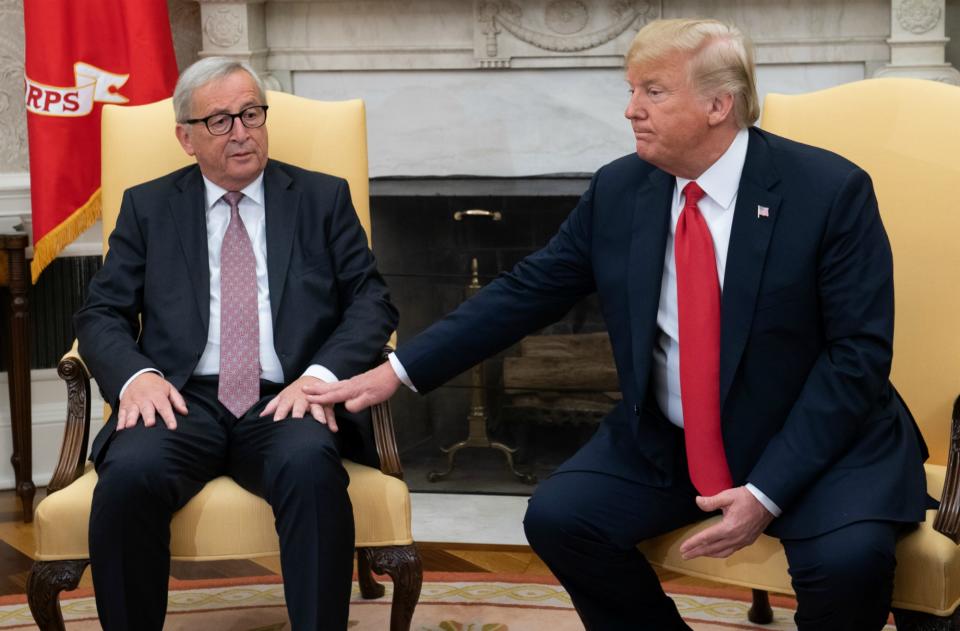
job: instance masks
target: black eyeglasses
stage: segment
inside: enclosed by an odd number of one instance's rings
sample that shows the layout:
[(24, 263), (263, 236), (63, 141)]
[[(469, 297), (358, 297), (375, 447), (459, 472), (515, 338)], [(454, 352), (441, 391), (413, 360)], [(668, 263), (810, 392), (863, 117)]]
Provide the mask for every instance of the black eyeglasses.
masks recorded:
[(268, 105), (258, 105), (246, 108), (237, 113), (219, 113), (203, 118), (185, 120), (184, 124), (194, 124), (203, 123), (212, 135), (224, 135), (230, 133), (234, 124), (234, 119), (239, 118), (244, 127), (251, 129), (265, 125)]

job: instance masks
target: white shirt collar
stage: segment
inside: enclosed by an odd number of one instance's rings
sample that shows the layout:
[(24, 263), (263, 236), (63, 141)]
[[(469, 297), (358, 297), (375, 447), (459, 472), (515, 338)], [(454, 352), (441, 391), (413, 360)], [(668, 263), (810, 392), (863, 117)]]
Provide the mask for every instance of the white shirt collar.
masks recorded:
[[(263, 184), (263, 172), (261, 172), (256, 179), (240, 191), (249, 199), (259, 205), (263, 206), (264, 193)], [(208, 211), (223, 197), (227, 190), (214, 183), (205, 176), (202, 176), (205, 185), (206, 207)]]
[[(739, 188), (739, 184), (746, 157), (750, 132), (746, 129), (739, 130), (731, 144), (721, 157), (702, 174), (696, 181), (704, 192), (723, 209), (730, 208)], [(692, 180), (676, 177), (677, 192), (682, 194), (684, 187)]]

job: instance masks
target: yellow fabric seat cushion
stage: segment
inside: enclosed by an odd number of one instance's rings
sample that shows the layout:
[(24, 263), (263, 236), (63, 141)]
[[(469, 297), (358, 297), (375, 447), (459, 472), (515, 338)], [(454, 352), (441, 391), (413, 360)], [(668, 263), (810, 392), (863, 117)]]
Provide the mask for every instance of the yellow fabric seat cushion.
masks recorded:
[[(258, 557), (278, 554), (279, 546), (272, 510), (265, 501), (242, 488), (229, 477), (223, 476), (211, 481), (174, 516), (171, 526), (171, 554), (174, 559), (205, 560)], [(355, 546), (360, 547), (377, 547), (412, 544), (409, 492), (404, 483), (375, 469), (344, 460), (343, 464), (350, 477), (349, 492), (355, 519)], [(88, 526), (93, 490), (97, 480), (97, 473), (89, 465), (85, 474), (69, 486), (45, 498), (37, 507), (35, 514), (35, 559), (41, 561), (88, 558)]]
[[(701, 558), (685, 561), (680, 557), (680, 544), (694, 534), (718, 522), (720, 517), (713, 518), (679, 529), (640, 544), (638, 548), (653, 565), (686, 575), (783, 594), (793, 594), (785, 554), (778, 539), (763, 535), (752, 545), (737, 552), (725, 559)], [(893, 607), (947, 616), (960, 604), (960, 549), (952, 540), (932, 529), (936, 511), (929, 510), (924, 523), (901, 539), (897, 546), (897, 566), (893, 599)], [(928, 464), (926, 468), (928, 491), (934, 498), (941, 495), (946, 471), (944, 466)]]

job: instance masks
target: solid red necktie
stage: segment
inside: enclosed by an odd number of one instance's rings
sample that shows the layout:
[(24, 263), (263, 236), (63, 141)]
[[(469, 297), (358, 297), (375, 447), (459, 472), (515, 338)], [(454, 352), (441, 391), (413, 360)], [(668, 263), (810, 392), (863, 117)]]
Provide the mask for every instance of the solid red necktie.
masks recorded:
[(678, 220), (675, 235), (675, 256), (677, 279), (681, 399), (688, 464), (691, 481), (702, 495), (710, 496), (732, 487), (732, 481), (723, 445), (720, 409), (720, 348), (721, 294), (712, 237), (697, 204), (706, 193), (694, 182), (689, 182), (684, 189), (685, 203)]
[(218, 398), (234, 416), (240, 417), (258, 401), (260, 368), (259, 357), (259, 328), (257, 295), (256, 260), (252, 244), (239, 213), (239, 203), (243, 196), (241, 192), (231, 191), (222, 196), (230, 206), (231, 216), (221, 247), (220, 260), (220, 359)]

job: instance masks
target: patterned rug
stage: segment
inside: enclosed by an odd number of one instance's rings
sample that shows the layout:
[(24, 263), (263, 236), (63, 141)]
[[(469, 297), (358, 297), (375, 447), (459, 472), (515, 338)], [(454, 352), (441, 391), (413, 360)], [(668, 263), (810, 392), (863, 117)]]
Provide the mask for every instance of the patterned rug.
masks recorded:
[[(562, 587), (547, 579), (531, 582), (530, 577), (494, 574), (426, 573), (421, 596), (412, 625), (413, 631), (582, 631), (583, 627)], [(171, 631), (206, 630), (255, 631), (285, 631), (289, 629), (280, 576), (171, 582), (166, 629)], [(749, 624), (746, 616), (749, 604), (746, 590), (699, 589), (694, 593), (679, 586), (667, 584), (667, 588), (688, 624), (697, 631), (717, 631), (740, 629), (779, 631), (793, 629), (793, 600), (773, 596), (774, 624), (760, 626)], [(371, 601), (362, 600), (355, 582), (350, 612), (349, 631), (382, 631), (389, 628), (391, 583), (385, 579), (386, 597)], [(93, 631), (98, 629), (94, 600), (89, 590), (78, 590), (62, 596), (62, 607), (69, 631)], [(22, 595), (0, 597), (0, 629), (36, 629)]]

